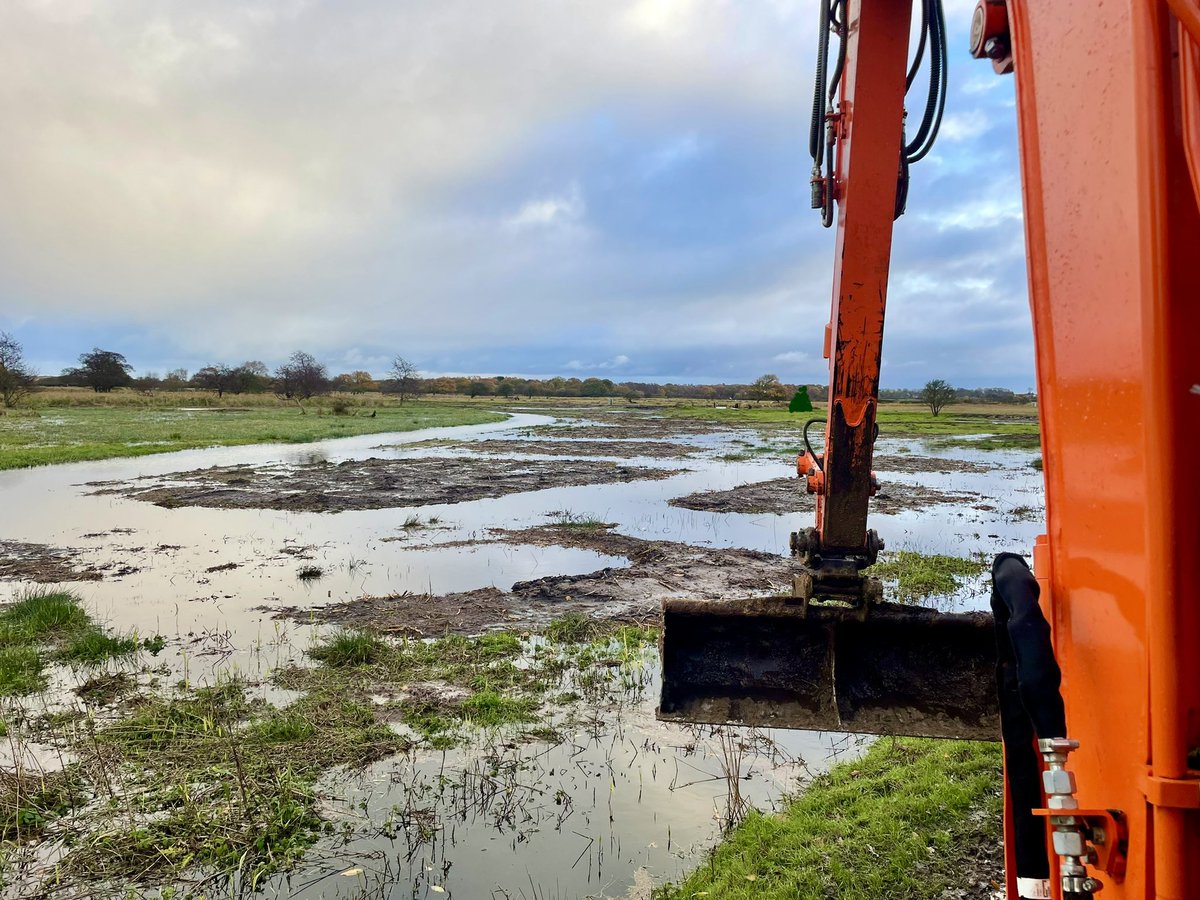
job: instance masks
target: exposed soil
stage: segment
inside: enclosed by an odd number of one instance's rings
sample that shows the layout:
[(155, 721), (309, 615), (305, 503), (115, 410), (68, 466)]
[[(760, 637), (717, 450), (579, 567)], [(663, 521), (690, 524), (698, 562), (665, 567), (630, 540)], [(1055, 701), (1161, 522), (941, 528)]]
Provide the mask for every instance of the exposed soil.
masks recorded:
[[(266, 509), (311, 512), (332, 512), (458, 503), (561, 486), (605, 484), (646, 479), (663, 479), (683, 471), (632, 466), (597, 460), (547, 460), (479, 459), (459, 458), (376, 459), (353, 460), (335, 464), (321, 462), (292, 467), (282, 465), (217, 467), (122, 483), (96, 484), (99, 493), (114, 493), (169, 508), (188, 506), (229, 509)], [(156, 482), (150, 487), (141, 486), (146, 481)]]
[(915, 454), (886, 454), (873, 456), (873, 468), (878, 472), (921, 473), (954, 473), (958, 472), (983, 473), (994, 471), (995, 467), (976, 462), (940, 457), (932, 457)]
[[(80, 564), (75, 558), (74, 551), (49, 547), (44, 545), (0, 540), (0, 579), (31, 581), (37, 583), (51, 583), (100, 580), (103, 576), (99, 568)], [(116, 574), (128, 574), (123, 571)]]
[(627, 440), (575, 439), (556, 441), (520, 440), (507, 440), (495, 439), (458, 444), (465, 449), (475, 449), (481, 452), (504, 455), (513, 453), (562, 456), (608, 457), (626, 459), (639, 458), (681, 458), (701, 451), (698, 447), (665, 441), (631, 441)]
[[(772, 480), (742, 485), (728, 490), (696, 493), (670, 500), (670, 505), (693, 510), (709, 512), (781, 515), (813, 510), (816, 498), (806, 493), (800, 480), (794, 476)], [(892, 490), (879, 492), (871, 501), (871, 509), (876, 513), (891, 514), (933, 505), (970, 503), (979, 499), (975, 494), (945, 492), (928, 487), (912, 485), (896, 485)]]
[(629, 566), (607, 568), (579, 576), (550, 576), (514, 584), (510, 592), (491, 588), (440, 595), (407, 594), (365, 598), (321, 607), (275, 609), (276, 616), (317, 621), (389, 633), (428, 636), (452, 633), (475, 634), (492, 627), (539, 627), (571, 610), (597, 618), (657, 623), (662, 599), (670, 597), (713, 599), (777, 593), (790, 589), (793, 564), (789, 557), (747, 549), (709, 548), (668, 541), (648, 541), (612, 532), (609, 526), (546, 525), (517, 531), (495, 530), (484, 541), (580, 548), (629, 559)]

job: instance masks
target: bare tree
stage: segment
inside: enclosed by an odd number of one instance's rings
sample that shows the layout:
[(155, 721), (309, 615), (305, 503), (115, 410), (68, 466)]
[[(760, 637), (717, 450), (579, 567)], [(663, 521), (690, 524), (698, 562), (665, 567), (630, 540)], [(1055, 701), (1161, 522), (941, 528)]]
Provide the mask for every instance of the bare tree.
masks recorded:
[(31, 390), (34, 380), (34, 375), (24, 360), (22, 347), (10, 333), (0, 331), (0, 397), (5, 407), (12, 407)]
[(928, 381), (920, 393), (920, 400), (930, 408), (932, 415), (937, 416), (944, 407), (955, 398), (956, 391), (950, 384), (941, 379)]
[(315, 359), (311, 354), (299, 350), (290, 357), (288, 362), (278, 368), (275, 374), (275, 392), (287, 399), (304, 400), (329, 391), (330, 385), (326, 367)]
[(401, 406), (407, 396), (412, 396), (416, 394), (420, 385), (419, 371), (410, 361), (401, 356), (397, 356), (393, 361), (390, 373), (393, 380), (393, 391), (399, 395)]

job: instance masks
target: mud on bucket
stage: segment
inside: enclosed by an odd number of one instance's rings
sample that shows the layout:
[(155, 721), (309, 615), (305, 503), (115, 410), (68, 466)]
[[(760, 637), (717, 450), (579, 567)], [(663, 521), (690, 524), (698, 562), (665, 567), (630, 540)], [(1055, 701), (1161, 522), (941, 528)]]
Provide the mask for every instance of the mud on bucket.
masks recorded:
[(999, 717), (995, 676), (996, 654), (992, 617), (985, 613), (948, 614), (925, 608), (890, 604), (875, 604), (864, 621), (851, 610), (834, 606), (802, 606), (786, 597), (713, 602), (672, 599), (665, 601), (661, 651), (663, 679), (658, 719), (669, 721), (987, 740), (999, 739)]

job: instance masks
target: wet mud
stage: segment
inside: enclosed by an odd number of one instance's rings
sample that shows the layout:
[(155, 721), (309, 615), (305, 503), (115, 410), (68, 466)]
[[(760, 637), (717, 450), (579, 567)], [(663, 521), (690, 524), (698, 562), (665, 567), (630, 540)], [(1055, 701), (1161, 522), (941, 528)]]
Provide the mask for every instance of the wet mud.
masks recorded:
[(910, 454), (882, 454), (873, 456), (873, 469), (879, 473), (893, 472), (898, 473), (986, 473), (995, 471), (995, 467), (978, 462), (942, 457), (933, 457), (912, 453)]
[(263, 509), (308, 512), (333, 512), (460, 503), (561, 486), (592, 485), (668, 478), (682, 470), (655, 469), (596, 460), (533, 460), (451, 458), (367, 459), (332, 464), (323, 462), (297, 466), (234, 466), (203, 469), (123, 483), (94, 483), (98, 494), (115, 494), (169, 508), (189, 506), (224, 509)]
[(45, 545), (10, 541), (0, 541), (0, 580), (17, 580), (45, 584), (65, 582), (100, 580), (103, 576), (103, 569), (80, 563), (75, 551), (59, 548), (52, 548)]
[[(728, 490), (701, 492), (670, 500), (669, 505), (703, 512), (783, 515), (814, 510), (816, 498), (806, 492), (800, 479), (793, 476), (742, 485)], [(942, 504), (968, 504), (978, 501), (978, 495), (966, 493), (951, 493), (924, 486), (908, 485), (895, 485), (871, 498), (870, 508), (875, 513), (891, 514)]]
[(555, 441), (527, 440), (507, 440), (495, 439), (461, 443), (453, 445), (458, 448), (499, 455), (520, 454), (631, 459), (638, 458), (682, 458), (700, 451), (699, 447), (667, 441), (602, 440), (593, 438)]
[(495, 627), (536, 629), (569, 612), (616, 621), (659, 623), (663, 598), (682, 597), (713, 600), (780, 593), (790, 589), (794, 564), (788, 556), (745, 549), (704, 547), (671, 541), (645, 540), (617, 533), (608, 526), (549, 525), (519, 530), (493, 530), (470, 544), (497, 542), (513, 544), (579, 548), (628, 559), (629, 566), (609, 567), (577, 576), (553, 575), (515, 583), (509, 592), (491, 588), (438, 595), (404, 594), (363, 598), (316, 608), (276, 608), (276, 616), (416, 636), (430, 636), (448, 633), (475, 634)]

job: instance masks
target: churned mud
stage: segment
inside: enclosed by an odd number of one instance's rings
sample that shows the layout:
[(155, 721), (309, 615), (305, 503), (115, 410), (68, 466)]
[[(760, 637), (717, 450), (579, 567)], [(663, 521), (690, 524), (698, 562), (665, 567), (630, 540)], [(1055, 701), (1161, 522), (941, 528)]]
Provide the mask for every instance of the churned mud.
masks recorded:
[(203, 469), (121, 483), (96, 483), (97, 493), (112, 493), (170, 508), (190, 506), (225, 509), (265, 509), (310, 512), (328, 512), (451, 504), (563, 486), (604, 484), (670, 477), (681, 470), (654, 469), (598, 460), (532, 460), (451, 458), (367, 459), (335, 463), (320, 462), (297, 466), (234, 466)]
[(63, 582), (100, 580), (104, 575), (99, 568), (81, 564), (77, 559), (74, 551), (37, 544), (8, 541), (0, 541), (0, 579), (27, 581), (50, 584)]
[(638, 441), (624, 440), (574, 439), (558, 441), (490, 439), (456, 444), (459, 448), (497, 455), (523, 454), (582, 457), (601, 457), (627, 459), (642, 458), (682, 458), (700, 451), (699, 447), (667, 441)]
[[(670, 505), (704, 512), (784, 515), (813, 510), (816, 498), (806, 492), (800, 479), (791, 476), (744, 485), (722, 491), (700, 492), (670, 500)], [(911, 485), (895, 485), (886, 490), (881, 490), (871, 501), (871, 509), (876, 513), (891, 514), (935, 505), (972, 503), (979, 499), (975, 494), (947, 492), (928, 487)]]
[(450, 633), (473, 634), (495, 626), (536, 628), (571, 611), (595, 618), (635, 622), (658, 622), (663, 598), (685, 596), (699, 600), (779, 593), (790, 589), (793, 564), (787, 556), (745, 549), (704, 547), (669, 541), (645, 540), (616, 533), (606, 524), (590, 525), (550, 525), (518, 530), (493, 530), (471, 544), (491, 542), (579, 548), (628, 559), (630, 564), (575, 576), (554, 575), (515, 583), (509, 592), (491, 588), (438, 595), (406, 594), (372, 597), (315, 608), (276, 609), (276, 615), (393, 633), (428, 636)]
[(873, 456), (873, 469), (880, 473), (894, 472), (899, 473), (984, 473), (995, 471), (995, 467), (972, 461), (942, 457), (931, 457), (914, 453), (902, 454), (881, 454)]

